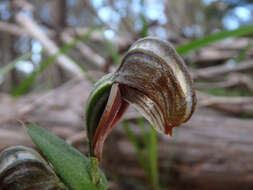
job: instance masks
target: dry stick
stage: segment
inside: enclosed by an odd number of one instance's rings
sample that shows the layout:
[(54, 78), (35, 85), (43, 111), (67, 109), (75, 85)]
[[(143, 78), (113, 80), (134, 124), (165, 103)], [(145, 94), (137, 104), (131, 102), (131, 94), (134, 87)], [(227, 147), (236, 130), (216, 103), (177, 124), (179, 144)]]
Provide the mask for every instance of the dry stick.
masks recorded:
[[(4, 22), (0, 21), (0, 31), (8, 33), (19, 36), (29, 36), (32, 34), (24, 28), (20, 28), (20, 26), (16, 24), (13, 24), (8, 22)], [(71, 39), (74, 40), (73, 35), (73, 34), (82, 35), (89, 32), (90, 30), (89, 28), (83, 27), (78, 27), (74, 28), (67, 28), (62, 32), (61, 37), (64, 42), (71, 42), (70, 38)], [(98, 60), (98, 65), (102, 65), (104, 64), (102, 60), (104, 58), (97, 54), (86, 45), (78, 42), (77, 47), (86, 58), (88, 54), (90, 58), (91, 57), (95, 54), (97, 55), (95, 56), (99, 56), (99, 58), (95, 58), (95, 60)], [(104, 42), (104, 38), (101, 32), (94, 31), (89, 37), (89, 39), (93, 41)], [(130, 43), (126, 38), (119, 37), (115, 37), (112, 41), (118, 46), (120, 47)], [(56, 34), (56, 32), (50, 29), (44, 32), (50, 37), (54, 37)], [(91, 51), (93, 51), (92, 52), (91, 56), (88, 53)], [(89, 50), (85, 49), (89, 48)]]
[[(125, 37), (121, 36), (115, 36), (112, 40), (113, 43), (118, 47), (125, 46), (127, 44), (131, 44), (133, 41)], [(90, 39), (94, 41), (96, 41), (101, 42), (101, 43), (105, 41), (104, 38), (103, 32), (101, 32), (105, 30), (105, 28), (103, 28), (102, 31), (94, 31), (89, 38)], [(69, 33), (73, 33), (73, 32), (77, 34), (77, 35), (81, 35), (88, 32), (89, 30), (88, 28), (84, 27), (76, 27), (74, 28), (67, 28), (65, 31)]]
[(100, 22), (105, 26), (110, 29), (112, 30), (119, 35), (119, 31), (114, 28), (110, 25), (103, 21), (97, 13), (97, 11), (93, 6), (90, 1), (84, 0), (82, 1), (80, 2), (82, 2), (84, 6), (88, 7), (91, 12), (99, 21)]
[(216, 104), (239, 104), (237, 105), (246, 104), (253, 104), (253, 97), (221, 97), (209, 95), (205, 93), (199, 92), (198, 90), (197, 94), (198, 100), (198, 105), (202, 107), (207, 106), (213, 105)]
[[(76, 45), (76, 46), (85, 58), (89, 60), (92, 64), (97, 66), (100, 69), (104, 67), (105, 63), (105, 59), (103, 57), (96, 53), (89, 47), (83, 43), (79, 42)], [(61, 36), (62, 40), (66, 43), (70, 43), (75, 40), (74, 39), (69, 33), (65, 32), (63, 32), (63, 34)]]
[(0, 21), (0, 31), (3, 32), (9, 33), (15, 35), (19, 35), (28, 36), (29, 34), (27, 30), (23, 28), (19, 28), (21, 27), (19, 26), (18, 25), (6, 22), (4, 22)]
[[(0, 31), (3, 32), (9, 33), (13, 35), (22, 36), (29, 36), (32, 34), (24, 28), (21, 28), (19, 25), (7, 22), (0, 21)], [(90, 28), (84, 27), (74, 27), (72, 28), (66, 28), (63, 30), (62, 37), (63, 39), (63, 35), (67, 34), (73, 36), (74, 34), (81, 35), (82, 35), (89, 32), (90, 30)], [(89, 39), (93, 41), (104, 42), (104, 37), (102, 33), (98, 31), (93, 31), (91, 35), (90, 33)], [(115, 38), (111, 40), (118, 46), (122, 46), (125, 44), (129, 43), (129, 42), (126, 38), (120, 37), (115, 37)], [(56, 32), (55, 31), (51, 29), (47, 29), (47, 31), (44, 31), (46, 35), (53, 38), (56, 34)]]
[(196, 88), (201, 89), (219, 88), (224, 88), (231, 87), (239, 85), (244, 86), (253, 96), (253, 87), (252, 85), (253, 83), (250, 77), (245, 74), (237, 73), (232, 73), (231, 75), (230, 73), (225, 81), (215, 82), (203, 82), (195, 83)]
[[(104, 68), (104, 66), (106, 62), (104, 58), (98, 54), (94, 52), (91, 48), (84, 44), (85, 43), (78, 42), (76, 46), (84, 57), (89, 60), (92, 64), (96, 66), (100, 69)], [(27, 31), (26, 29), (22, 28), (16, 24), (12, 24), (7, 22), (1, 22), (0, 20), (0, 31), (8, 33), (15, 35), (26, 36), (32, 36), (31, 32)], [(71, 34), (71, 33), (70, 29), (66, 29), (61, 35), (61, 39), (66, 43), (71, 43), (74, 39)], [(91, 40), (100, 41), (104, 41), (104, 39), (102, 35), (97, 32), (98, 33), (93, 32), (96, 34), (91, 34)], [(87, 28), (75, 28), (77, 29), (72, 29), (79, 35), (81, 35), (88, 32), (90, 30)], [(116, 42), (120, 44), (126, 43), (126, 40), (122, 38), (115, 38)], [(49, 30), (45, 33), (51, 37), (55, 35), (55, 31), (51, 30)]]
[[(90, 30), (90, 28), (86, 27), (68, 27), (64, 29), (64, 33), (67, 32), (69, 34), (73, 36), (76, 35), (82, 35), (89, 32)], [(105, 28), (101, 28), (101, 30), (95, 30), (90, 34), (89, 39), (96, 41), (102, 42), (104, 41), (104, 37), (102, 32), (101, 32), (102, 31), (106, 29)]]
[(214, 109), (232, 114), (236, 114), (239, 115), (244, 114), (248, 114), (252, 115), (253, 111), (253, 98), (251, 97), (220, 97), (204, 94), (206, 93), (199, 92), (197, 93), (198, 99), (198, 103), (199, 107), (209, 107)]
[(11, 146), (13, 146), (19, 144), (25, 145), (29, 145), (31, 144), (29, 140), (25, 135), (21, 133), (17, 133), (16, 129), (15, 131), (13, 130), (0, 128), (0, 137), (1, 141), (0, 146), (0, 151), (4, 148)]
[(117, 8), (113, 2), (111, 5), (114, 10), (115, 11), (120, 15), (122, 24), (123, 24), (123, 26), (125, 29), (127, 33), (126, 35), (129, 36), (130, 40), (131, 39), (134, 33), (133, 27), (131, 27), (131, 23), (129, 21), (122, 13), (122, 11)]
[[(99, 67), (97, 68), (101, 68), (104, 66), (105, 62), (104, 58), (97, 54), (90, 48), (84, 44), (80, 42), (78, 42), (76, 46), (80, 51), (83, 55), (87, 59), (93, 64), (97, 66)], [(75, 39), (68, 33), (70, 32), (63, 32), (61, 35), (61, 39), (66, 43), (70, 43), (74, 41)], [(34, 6), (26, 1), (24, 0), (15, 0), (16, 4), (21, 7), (24, 8), (23, 6), (30, 7), (32, 7), (34, 10)], [(89, 32), (91, 30), (87, 28), (88, 29), (84, 32), (79, 35), (82, 35)], [(54, 33), (54, 35), (56, 35), (55, 31), (51, 31), (50, 34)], [(21, 4), (19, 3), (22, 2)]]
[[(245, 37), (237, 37), (239, 38), (235, 38), (224, 41), (221, 41), (201, 49), (190, 57), (195, 62), (200, 62), (205, 64), (207, 62), (215, 62), (228, 60), (232, 58), (234, 58), (238, 55), (238, 51), (240, 51), (246, 47), (248, 47), (250, 42), (249, 43), (249, 38)], [(248, 58), (249, 57), (253, 55), (253, 48), (249, 48), (246, 54)]]
[(82, 133), (79, 132), (67, 138), (66, 141), (67, 143), (73, 146), (74, 145), (80, 142), (82, 143), (85, 142), (86, 137), (87, 139), (86, 133), (82, 132), (84, 133)]
[[(19, 128), (16, 129), (15, 127), (7, 128), (1, 128), (0, 126), (0, 137), (1, 141), (0, 146), (0, 152), (1, 150), (1, 149), (6, 147), (18, 145), (23, 145), (32, 146), (31, 143), (31, 142), (24, 132), (21, 127), (19, 131)], [(57, 136), (62, 138), (65, 139), (70, 139), (71, 137), (74, 138), (77, 133), (75, 130), (61, 127), (53, 126), (54, 127), (50, 127), (51, 132)], [(85, 137), (81, 138), (80, 136), (80, 139), (73, 139), (73, 144), (77, 144), (80, 142), (85, 142)], [(79, 135), (84, 134), (86, 134), (84, 132), (82, 133), (78, 132)]]
[(195, 70), (193, 73), (193, 77), (194, 79), (199, 78), (210, 79), (214, 77), (215, 76), (225, 74), (230, 72), (234, 72), (245, 71), (253, 69), (253, 60), (247, 60), (249, 61), (244, 61), (239, 64), (238, 64), (231, 66), (230, 65), (226, 63), (222, 65), (218, 66), (213, 66), (201, 69)]
[(204, 100), (202, 100), (199, 104), (202, 106), (208, 106), (216, 104), (240, 104), (238, 105), (245, 104), (253, 104), (253, 98), (251, 97), (215, 97), (213, 96), (208, 98)]
[[(28, 32), (25, 28), (21, 28), (18, 24), (15, 24), (7, 22), (0, 21), (0, 31), (3, 32), (18, 36), (29, 36), (31, 35), (29, 31)], [(56, 34), (53, 30), (49, 30), (45, 32), (48, 36), (52, 37), (56, 35)]]
[(40, 97), (33, 101), (30, 101), (29, 104), (21, 105), (23, 106), (18, 109), (17, 109), (15, 113), (9, 117), (3, 118), (5, 119), (0, 120), (1, 123), (5, 123), (22, 118), (23, 118), (30, 113), (35, 109), (45, 102), (48, 98), (49, 99), (56, 94), (56, 92), (61, 90), (63, 89), (67, 89), (65, 90), (67, 93), (69, 87), (70, 89), (78, 80), (79, 82), (79, 78), (75, 78), (73, 79), (72, 79), (60, 86), (54, 89), (53, 89), (49, 92), (40, 96)]
[(14, 4), (17, 8), (21, 8), (27, 10), (25, 11), (34, 12), (36, 10), (34, 6), (32, 5), (34, 4), (30, 4), (32, 3), (25, 1), (27, 0), (14, 0)]
[[(18, 13), (16, 17), (17, 22), (25, 28), (30, 34), (33, 38), (39, 41), (46, 50), (50, 56), (53, 56), (58, 54), (59, 53), (59, 49), (55, 43), (50, 39), (47, 36), (34, 21), (27, 16), (22, 13)], [(56, 59), (58, 64), (64, 69), (66, 70), (75, 76), (82, 78), (84, 75), (84, 73), (82, 71), (70, 58), (63, 54), (60, 54)]]
[(207, 106), (214, 109), (220, 111), (235, 115), (239, 115), (240, 116), (244, 114), (249, 117), (252, 117), (253, 115), (253, 104), (240, 104), (242, 105), (238, 104), (233, 105), (225, 104), (214, 104), (209, 106)]

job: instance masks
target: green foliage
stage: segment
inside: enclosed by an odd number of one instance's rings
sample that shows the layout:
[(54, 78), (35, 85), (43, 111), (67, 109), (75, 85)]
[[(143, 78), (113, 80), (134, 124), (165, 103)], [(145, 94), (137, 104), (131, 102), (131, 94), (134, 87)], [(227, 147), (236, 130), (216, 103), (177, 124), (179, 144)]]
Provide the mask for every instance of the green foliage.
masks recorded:
[[(50, 162), (55, 168), (56, 172), (67, 186), (72, 190), (102, 190), (106, 189), (107, 184), (106, 179), (104, 175), (100, 169), (96, 175), (99, 174), (99, 176), (92, 176), (92, 165), (89, 159), (87, 158), (77, 150), (70, 146), (66, 142), (32, 123), (28, 123), (25, 128), (28, 134), (44, 155)], [(93, 181), (94, 177), (98, 183), (94, 184)]]
[(182, 55), (183, 54), (185, 54), (193, 50), (196, 50), (208, 45), (215, 42), (231, 37), (237, 37), (245, 35), (252, 34), (253, 32), (253, 25), (247, 25), (249, 26), (244, 26), (234, 30), (224, 31), (219, 32), (209, 35), (197, 40), (194, 40), (186, 44), (181, 45), (176, 48), (177, 52)]
[(239, 87), (225, 88), (215, 88), (201, 89), (201, 91), (212, 95), (219, 96), (235, 97), (242, 96), (251, 96), (251, 95), (244, 87), (240, 86)]
[(155, 130), (151, 125), (149, 131), (145, 126), (145, 124), (144, 119), (139, 119), (138, 122), (139, 126), (141, 129), (141, 143), (139, 140), (134, 134), (131, 130), (131, 129), (127, 121), (123, 121), (123, 126), (127, 135), (130, 140), (131, 144), (134, 146), (137, 156), (139, 162), (141, 166), (144, 170), (147, 177), (150, 185), (153, 190), (158, 190), (159, 188), (158, 162), (157, 145), (157, 135)]

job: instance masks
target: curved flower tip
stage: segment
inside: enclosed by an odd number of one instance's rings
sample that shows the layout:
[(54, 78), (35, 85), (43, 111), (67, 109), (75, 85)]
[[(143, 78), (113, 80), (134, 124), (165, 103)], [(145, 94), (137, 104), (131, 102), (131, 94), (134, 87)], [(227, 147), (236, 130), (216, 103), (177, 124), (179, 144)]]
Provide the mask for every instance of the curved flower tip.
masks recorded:
[(103, 144), (113, 127), (125, 112), (129, 104), (131, 104), (159, 131), (163, 133), (172, 135), (172, 128), (181, 124), (190, 118), (194, 111), (196, 103), (196, 96), (191, 77), (183, 61), (178, 55), (172, 45), (165, 41), (154, 38), (147, 37), (139, 40), (133, 44), (128, 52), (123, 59), (121, 64), (115, 73), (110, 74), (103, 78), (96, 84), (94, 89), (90, 96), (87, 106), (86, 114), (87, 120), (87, 128), (90, 144), (91, 152), (101, 160)]

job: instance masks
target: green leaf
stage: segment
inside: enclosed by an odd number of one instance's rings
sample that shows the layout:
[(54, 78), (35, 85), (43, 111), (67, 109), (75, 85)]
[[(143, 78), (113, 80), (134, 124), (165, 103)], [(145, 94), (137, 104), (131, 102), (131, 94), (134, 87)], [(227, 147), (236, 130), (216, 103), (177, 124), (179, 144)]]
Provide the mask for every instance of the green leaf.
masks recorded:
[(36, 145), (37, 145), (43, 154), (51, 163), (55, 167), (56, 172), (65, 184), (72, 190), (102, 190), (106, 189), (107, 184), (106, 179), (104, 175), (100, 169), (99, 171), (100, 179), (98, 184), (93, 184), (92, 181), (91, 171), (92, 167), (89, 159), (82, 154), (77, 150), (69, 145), (64, 141), (45, 130), (31, 123), (28, 123), (25, 128), (28, 134)]
[(247, 25), (249, 26), (244, 26), (234, 30), (224, 31), (219, 32), (209, 35), (197, 40), (192, 41), (186, 44), (181, 45), (176, 48), (177, 52), (182, 55), (183, 54), (187, 53), (190, 51), (202, 48), (203, 47), (220, 40), (226, 39), (224, 38), (243, 36), (243, 35), (252, 34), (253, 32), (253, 25)]

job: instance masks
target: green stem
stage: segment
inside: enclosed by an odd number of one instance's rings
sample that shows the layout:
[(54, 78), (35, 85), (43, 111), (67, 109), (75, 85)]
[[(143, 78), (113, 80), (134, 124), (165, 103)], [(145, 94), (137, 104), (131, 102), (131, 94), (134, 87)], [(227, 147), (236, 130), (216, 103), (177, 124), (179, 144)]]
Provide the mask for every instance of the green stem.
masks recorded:
[(102, 189), (100, 187), (100, 184), (101, 180), (100, 182), (99, 167), (99, 163), (97, 158), (93, 156), (90, 157), (91, 173), (91, 177), (92, 183), (96, 185), (98, 190)]

